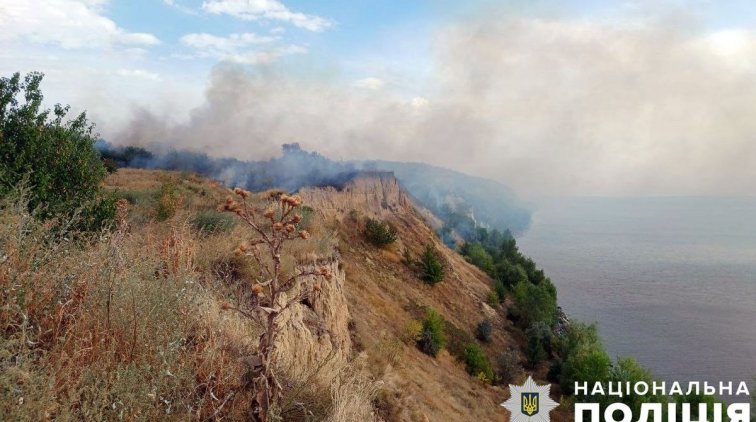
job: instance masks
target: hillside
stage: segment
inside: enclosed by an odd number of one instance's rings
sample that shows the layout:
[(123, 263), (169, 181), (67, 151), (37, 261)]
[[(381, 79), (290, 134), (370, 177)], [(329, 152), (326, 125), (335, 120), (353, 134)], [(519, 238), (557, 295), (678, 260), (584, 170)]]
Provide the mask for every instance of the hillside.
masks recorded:
[[(251, 287), (259, 277), (259, 269), (238, 250), (252, 232), (232, 216), (215, 211), (230, 193), (219, 183), (190, 174), (152, 170), (120, 169), (105, 180), (105, 189), (122, 197), (115, 233), (94, 238), (79, 246), (65, 241), (46, 246), (38, 242), (48, 228), (21, 215), (10, 196), (1, 207), (3, 259), (0, 283), (26, 295), (24, 317), (7, 312), (2, 315), (8, 328), (27, 319), (38, 325), (38, 330), (8, 330), (2, 356), (28, 356), (20, 366), (5, 360), (0, 412), (16, 419), (95, 419), (247, 420), (251, 392), (244, 382), (261, 327), (235, 310), (254, 298)], [(275, 341), (274, 352), (283, 391), (283, 407), (272, 411), (284, 420), (365, 421), (465, 421), (506, 420), (506, 413), (498, 404), (507, 397), (506, 389), (469, 375), (460, 357), (482, 319), (490, 320), (494, 329), (490, 342), (480, 344), (492, 363), (505, 350), (523, 350), (523, 334), (505, 318), (507, 303), (491, 308), (486, 302), (493, 281), (440, 241), (391, 172), (365, 172), (339, 187), (304, 188), (299, 192), (305, 206), (301, 225), (312, 237), (285, 247), (283, 266), (291, 270), (325, 269), (333, 276), (325, 283), (310, 275), (286, 297), (303, 297), (280, 314), (281, 333)], [(447, 346), (434, 358), (421, 352), (415, 343), (425, 307), (433, 307), (446, 321)], [(445, 266), (446, 278), (434, 287), (424, 283), (406, 259), (419, 256), (426, 245), (433, 245)], [(382, 249), (364, 241), (364, 224), (369, 216), (389, 223), (396, 229), (397, 241)], [(275, 192), (254, 194), (253, 206), (263, 206)], [(545, 367), (536, 372), (543, 379)]]
[(273, 188), (279, 188), (294, 192), (306, 186), (340, 186), (362, 171), (392, 171), (417, 203), (434, 213), (437, 218), (436, 230), (444, 229), (468, 239), (473, 237), (477, 226), (518, 233), (526, 229), (530, 223), (530, 212), (524, 204), (514, 193), (501, 183), (422, 163), (410, 163), (387, 161), (343, 161), (331, 159), (315, 152), (305, 151), (296, 143), (282, 145), (282, 156), (260, 161), (245, 161), (237, 159), (211, 157), (206, 154), (183, 150), (166, 150), (166, 146), (150, 145), (149, 150), (131, 146), (119, 148), (104, 141), (98, 141), (97, 146), (104, 158), (120, 166), (185, 171), (190, 171), (218, 180), (230, 186), (239, 186), (255, 191)]

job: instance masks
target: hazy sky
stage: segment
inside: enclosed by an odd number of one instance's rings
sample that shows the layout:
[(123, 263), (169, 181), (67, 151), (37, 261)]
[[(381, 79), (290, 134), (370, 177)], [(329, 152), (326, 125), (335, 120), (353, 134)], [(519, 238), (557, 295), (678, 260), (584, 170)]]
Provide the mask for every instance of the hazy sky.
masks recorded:
[(51, 102), (62, 101), (89, 112), (103, 137), (115, 143), (164, 143), (218, 155), (260, 159), (276, 155), (281, 143), (296, 142), (333, 158), (423, 161), (502, 181), (522, 195), (756, 195), (756, 7), (746, 1), (573, 1), (329, 0), (325, 1), (247, 0), (0, 0), (0, 75), (37, 70), (47, 73), (44, 88)]

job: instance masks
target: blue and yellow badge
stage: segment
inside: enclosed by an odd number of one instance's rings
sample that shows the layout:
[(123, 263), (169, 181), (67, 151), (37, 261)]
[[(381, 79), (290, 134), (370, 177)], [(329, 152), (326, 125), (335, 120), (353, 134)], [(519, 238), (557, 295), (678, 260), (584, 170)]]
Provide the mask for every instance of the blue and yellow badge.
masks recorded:
[(522, 386), (514, 385), (509, 385), (510, 391), (510, 398), (501, 405), (511, 412), (510, 422), (549, 422), (549, 412), (559, 405), (549, 397), (550, 388), (550, 384), (539, 386), (529, 376)]
[(528, 416), (532, 416), (538, 413), (539, 407), (539, 393), (535, 392), (521, 392), (521, 412)]

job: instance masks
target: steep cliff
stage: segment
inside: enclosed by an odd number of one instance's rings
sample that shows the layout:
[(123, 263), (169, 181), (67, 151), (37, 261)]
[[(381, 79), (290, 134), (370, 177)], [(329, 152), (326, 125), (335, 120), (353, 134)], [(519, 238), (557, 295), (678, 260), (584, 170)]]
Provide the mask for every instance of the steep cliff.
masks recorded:
[[(370, 371), (384, 383), (380, 406), (386, 420), (420, 421), (449, 421), (504, 420), (506, 412), (498, 405), (507, 396), (504, 389), (486, 384), (467, 374), (463, 365), (445, 350), (435, 359), (420, 352), (407, 332), (412, 322), (420, 318), (424, 307), (429, 306), (437, 310), (448, 322), (455, 333), (474, 333), (478, 322), (489, 318), (495, 327), (492, 342), (483, 346), (491, 359), (504, 350), (518, 347), (511, 333), (511, 324), (485, 302), (492, 283), (487, 276), (441, 242), (391, 172), (361, 173), (341, 187), (305, 188), (300, 191), (305, 204), (317, 210), (338, 231), (341, 241), (339, 246), (345, 274), (345, 293), (351, 317), (350, 328), (355, 350), (367, 354), (372, 365)], [(426, 245), (435, 246), (444, 262), (447, 278), (433, 288), (420, 280), (415, 270), (403, 261), (403, 256), (418, 256)], [(365, 242), (363, 238), (365, 217), (379, 218), (391, 224), (397, 231), (398, 239), (390, 248), (379, 249)], [(459, 347), (457, 338), (450, 338), (450, 347)]]

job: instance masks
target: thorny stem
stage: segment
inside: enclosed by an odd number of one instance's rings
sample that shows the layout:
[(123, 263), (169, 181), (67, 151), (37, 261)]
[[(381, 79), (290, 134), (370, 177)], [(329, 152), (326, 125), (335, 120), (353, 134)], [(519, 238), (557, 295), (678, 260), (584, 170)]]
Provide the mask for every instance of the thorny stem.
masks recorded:
[[(225, 309), (235, 310), (247, 318), (259, 323), (264, 321), (264, 330), (257, 347), (258, 366), (252, 369), (254, 377), (252, 383), (255, 393), (250, 408), (250, 415), (256, 422), (267, 422), (270, 407), (281, 399), (282, 388), (274, 372), (273, 351), (275, 341), (280, 332), (277, 318), (281, 313), (306, 295), (304, 290), (281, 304), (281, 295), (296, 286), (298, 280), (307, 276), (322, 276), (329, 280), (332, 276), (328, 267), (322, 267), (318, 270), (302, 271), (291, 276), (281, 283), (281, 254), (284, 243), (297, 238), (307, 239), (310, 235), (305, 230), (295, 234), (295, 227), (301, 220), (301, 216), (297, 214), (292, 215), (295, 209), (301, 205), (300, 197), (281, 194), (273, 198), (279, 209), (271, 208), (262, 212), (248, 204), (246, 199), (251, 193), (237, 187), (233, 192), (242, 199), (240, 203), (229, 197), (223, 205), (223, 210), (235, 213), (261, 237), (244, 243), (237, 248), (237, 253), (252, 257), (269, 279), (254, 284), (253, 288), (259, 297), (264, 296), (263, 289), (267, 287), (269, 299), (269, 307), (263, 307), (258, 300), (249, 310), (224, 304)], [(269, 254), (272, 265), (265, 262), (257, 249), (257, 245), (263, 245)], [(257, 212), (270, 221), (270, 229), (258, 223)], [(319, 288), (312, 289), (317, 292)]]

